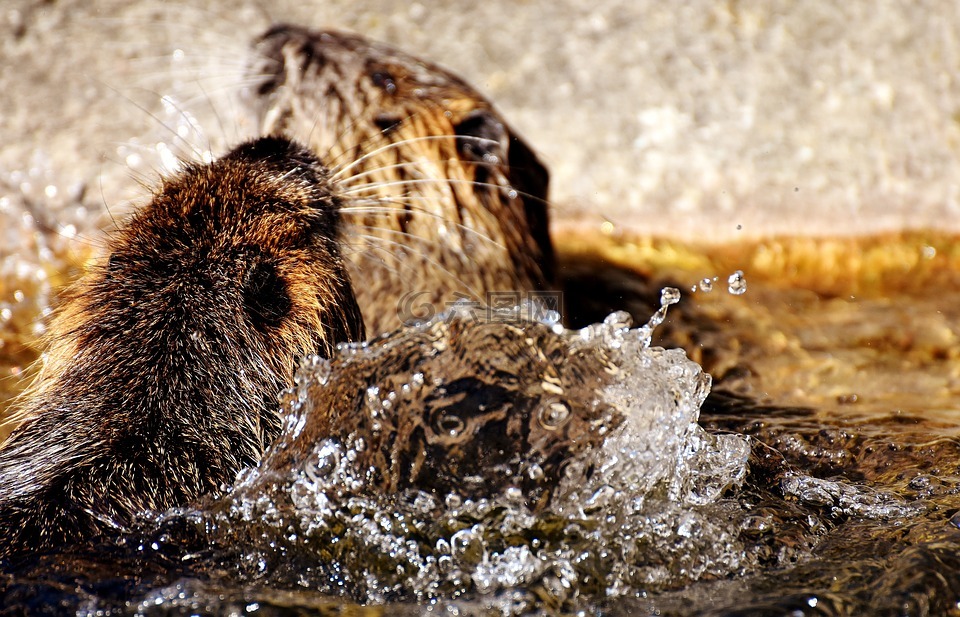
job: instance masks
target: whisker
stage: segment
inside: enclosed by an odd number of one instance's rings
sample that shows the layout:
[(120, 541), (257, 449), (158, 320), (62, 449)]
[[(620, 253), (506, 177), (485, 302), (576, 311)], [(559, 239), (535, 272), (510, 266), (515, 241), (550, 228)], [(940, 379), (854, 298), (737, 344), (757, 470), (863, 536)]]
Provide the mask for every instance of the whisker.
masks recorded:
[(428, 135), (419, 137), (411, 138), (388, 144), (369, 152), (358, 158), (348, 165), (341, 167), (335, 169), (331, 176), (331, 180), (335, 181), (354, 168), (366, 160), (381, 153), (394, 148), (398, 148), (408, 144), (440, 140), (453, 140), (459, 137), (468, 137), (474, 139), (480, 143), (487, 143), (494, 144), (499, 142), (490, 139), (470, 136), (438, 135)]
[[(458, 223), (452, 222), (443, 215), (421, 208), (412, 207), (403, 209), (403, 214), (409, 213), (416, 215), (422, 215), (430, 217), (451, 225), (458, 230), (467, 234), (470, 234), (483, 241), (490, 244), (495, 247), (506, 250), (506, 246), (495, 240), (491, 237), (471, 227)], [(347, 206), (339, 208), (341, 213), (354, 214), (367, 214), (380, 215), (394, 217), (399, 214), (396, 208), (381, 208), (357, 206)], [(385, 228), (376, 227), (383, 230), (389, 231)], [(352, 220), (350, 224), (356, 224)], [(420, 237), (411, 235), (411, 237)]]
[[(124, 94), (117, 89), (101, 81), (101, 85), (113, 92), (152, 119), (161, 127), (171, 134), (174, 138), (186, 146), (186, 150), (191, 152), (197, 158), (203, 158), (203, 153), (193, 144), (179, 133), (175, 128), (170, 126), (159, 117), (144, 106), (138, 103), (130, 97)], [(170, 99), (171, 104), (173, 101), (167, 96), (163, 96), (155, 92), (149, 92), (162, 101)], [(184, 118), (185, 120), (190, 116), (185, 114)], [(179, 109), (174, 105), (173, 109)], [(195, 128), (193, 124), (190, 125)]]
[[(391, 240), (374, 235), (358, 233), (351, 236), (372, 242), (370, 248), (378, 249), (395, 258), (402, 256), (388, 250), (382, 246), (378, 247), (377, 243), (390, 245), (402, 249), (401, 253), (406, 252), (411, 253), (425, 262), (433, 266), (464, 287), (467, 291), (475, 296), (480, 297), (478, 291), (459, 277), (456, 273), (448, 269), (437, 261), (422, 253), (415, 251), (411, 251), (410, 246), (401, 242)], [(413, 270), (414, 266), (403, 260), (398, 260), (398, 266), (407, 266), (408, 270)], [(361, 247), (350, 247), (354, 250), (346, 254), (363, 254)], [(380, 228), (372, 228), (368, 226), (357, 225), (353, 227), (375, 229), (381, 232)]]
[(371, 183), (341, 191), (341, 194), (348, 195), (363, 195), (365, 191), (372, 191), (377, 189), (386, 188), (397, 186), (407, 186), (433, 183), (440, 184), (466, 184), (488, 188), (499, 189), (549, 205), (548, 201), (540, 197), (534, 195), (527, 192), (519, 191), (511, 187), (493, 183), (475, 181), (449, 178), (420, 178), (412, 179), (391, 181)]
[[(360, 228), (365, 228), (373, 231), (400, 236), (411, 242), (415, 242), (433, 247), (437, 241), (434, 238), (426, 237), (398, 229), (386, 228), (379, 226), (353, 222), (348, 223), (353, 227)], [(499, 248), (504, 248), (493, 240), (489, 240), (490, 243)]]
[[(408, 161), (406, 162), (393, 164), (374, 168), (351, 176), (337, 183), (339, 187), (351, 187), (355, 181), (362, 178), (370, 176), (382, 171), (412, 167), (416, 168), (423, 164), (423, 161)], [(496, 163), (489, 163), (481, 161), (470, 162), (476, 166), (493, 168), (499, 165)]]
[[(328, 161), (328, 165), (332, 171), (336, 171), (340, 161), (354, 150), (358, 150), (361, 155), (372, 154), (366, 147), (368, 145), (375, 145), (374, 141), (378, 138), (388, 139), (386, 130), (379, 130), (375, 135), (371, 135), (363, 142), (359, 142), (355, 143), (351, 146), (346, 146), (339, 155)], [(343, 143), (345, 135), (366, 119), (361, 115), (354, 115), (336, 137), (336, 143)], [(386, 96), (386, 92), (380, 92), (376, 99), (372, 100), (366, 105), (366, 109), (373, 109), (380, 108), (380, 105)], [(420, 109), (415, 112), (409, 114), (402, 119), (406, 121), (417, 118), (429, 111), (425, 109)]]

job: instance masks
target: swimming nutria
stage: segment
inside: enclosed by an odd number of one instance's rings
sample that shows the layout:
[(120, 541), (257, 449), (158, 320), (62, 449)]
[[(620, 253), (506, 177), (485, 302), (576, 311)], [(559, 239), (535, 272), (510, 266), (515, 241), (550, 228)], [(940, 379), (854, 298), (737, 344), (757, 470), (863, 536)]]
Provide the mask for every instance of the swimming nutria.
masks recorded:
[(21, 551), (42, 549), (89, 536), (111, 526), (124, 526), (137, 511), (181, 505), (232, 481), (240, 469), (255, 464), (279, 430), (277, 392), (291, 384), (296, 357), (313, 353), (329, 355), (338, 341), (363, 339), (365, 329), (338, 249), (338, 198), (328, 190), (327, 172), (309, 151), (282, 138), (263, 138), (240, 146), (211, 165), (192, 165), (162, 183), (150, 202), (109, 240), (109, 257), (71, 292), (52, 328), (51, 347), (37, 382), (22, 400), (19, 411), (26, 419), (0, 450), (0, 557)]
[(358, 36), (332, 31), (312, 31), (292, 25), (276, 25), (256, 41), (250, 77), (256, 82), (247, 101), (259, 121), (260, 134), (281, 134), (307, 144), (331, 170), (338, 192), (349, 198), (349, 205), (341, 210), (346, 222), (344, 255), (352, 262), (351, 274), (368, 333), (387, 332), (413, 316), (427, 316), (462, 296), (491, 304), (490, 292), (507, 292), (503, 304), (516, 305), (526, 292), (553, 289), (554, 265), (546, 202), (548, 173), (534, 154), (480, 94), (450, 72), (381, 44), (372, 43)]

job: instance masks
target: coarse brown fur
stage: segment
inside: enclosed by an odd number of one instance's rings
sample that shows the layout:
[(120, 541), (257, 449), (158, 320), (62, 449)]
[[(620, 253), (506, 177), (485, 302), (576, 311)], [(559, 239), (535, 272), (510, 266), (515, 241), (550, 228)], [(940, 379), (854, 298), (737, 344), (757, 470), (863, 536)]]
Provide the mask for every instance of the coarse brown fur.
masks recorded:
[(71, 292), (52, 328), (51, 346), (36, 386), (22, 398), (19, 411), (26, 419), (0, 450), (0, 556), (43, 549), (94, 535), (106, 528), (126, 525), (138, 511), (179, 506), (232, 481), (239, 470), (255, 463), (278, 432), (277, 393), (291, 382), (297, 357), (312, 353), (331, 354), (338, 341), (363, 339), (363, 325), (338, 248), (338, 200), (328, 189), (327, 172), (310, 152), (283, 139), (267, 138), (244, 144), (211, 165), (194, 165), (164, 181), (149, 203), (109, 240), (109, 257)]
[(258, 40), (250, 77), (258, 81), (246, 101), (257, 117), (261, 134), (281, 134), (307, 144), (331, 170), (337, 192), (344, 196), (345, 247), (355, 291), (370, 334), (394, 330), (401, 322), (432, 315), (460, 297), (495, 304), (491, 293), (507, 292), (504, 301), (512, 307), (530, 293), (554, 289), (554, 255), (548, 232), (547, 170), (486, 99), (453, 73), (386, 46), (337, 31), (313, 31), (290, 25), (276, 25)]

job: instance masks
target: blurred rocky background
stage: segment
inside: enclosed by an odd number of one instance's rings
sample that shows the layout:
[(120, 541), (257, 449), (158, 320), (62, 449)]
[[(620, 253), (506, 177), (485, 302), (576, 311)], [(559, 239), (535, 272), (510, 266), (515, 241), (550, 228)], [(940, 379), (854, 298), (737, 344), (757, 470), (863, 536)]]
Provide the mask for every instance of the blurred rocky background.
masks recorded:
[(162, 168), (167, 141), (176, 154), (175, 132), (197, 119), (198, 132), (182, 136), (190, 148), (220, 150), (247, 130), (225, 102), (243, 85), (239, 76), (248, 41), (275, 20), (353, 30), (452, 68), (492, 99), (551, 167), (556, 222), (611, 226), (685, 238), (725, 241), (779, 234), (856, 234), (902, 228), (960, 229), (960, 24), (954, 0), (805, 1), (775, 0), (658, 2), (654, 0), (513, 0), (474, 2), (443, 0), (284, 0), (208, 3), (202, 8), (181, 2), (115, 0), (5, 1), (0, 9), (0, 193), (0, 210), (20, 201), (51, 203), (55, 219), (57, 204), (83, 202), (86, 211), (106, 205), (117, 210)]

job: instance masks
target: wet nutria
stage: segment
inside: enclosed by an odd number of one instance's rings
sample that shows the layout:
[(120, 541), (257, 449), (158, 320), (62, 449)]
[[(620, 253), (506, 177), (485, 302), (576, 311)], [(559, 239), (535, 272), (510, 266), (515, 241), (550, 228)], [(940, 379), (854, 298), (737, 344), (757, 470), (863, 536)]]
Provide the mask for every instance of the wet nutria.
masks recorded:
[[(277, 25), (257, 42), (254, 72), (262, 80), (251, 102), (262, 118), (261, 132), (307, 140), (314, 155), (278, 136), (245, 144), (211, 165), (191, 167), (163, 184), (149, 205), (112, 239), (109, 259), (70, 294), (53, 329), (52, 346), (36, 386), (22, 400), (18, 413), (27, 419), (0, 449), (0, 528), (13, 530), (0, 538), (0, 555), (51, 546), (128, 522), (135, 512), (186, 503), (231, 481), (238, 470), (255, 463), (277, 432), (276, 393), (289, 383), (295, 357), (309, 353), (329, 354), (335, 342), (363, 338), (363, 315), (372, 334), (394, 328), (405, 317), (404, 296), (438, 307), (462, 294), (486, 302), (486, 292), (548, 290), (553, 277), (553, 253), (547, 230), (547, 171), (483, 98), (454, 75), (394, 50), (350, 35)], [(352, 260), (352, 290), (340, 253)], [(339, 216), (351, 225), (338, 234)]]
[(363, 339), (363, 323), (338, 249), (338, 199), (328, 189), (327, 172), (309, 151), (281, 138), (265, 138), (242, 145), (211, 165), (192, 165), (162, 183), (150, 202), (109, 240), (109, 257), (71, 292), (52, 328), (51, 346), (37, 383), (21, 400), (19, 412), (26, 419), (0, 450), (0, 557), (21, 551), (42, 549), (90, 536), (110, 526), (124, 526), (137, 511), (181, 505), (232, 481), (239, 470), (255, 463), (278, 432), (277, 393), (291, 383), (296, 357), (311, 353), (330, 354), (338, 341)]
[(255, 43), (251, 77), (256, 83), (247, 99), (263, 134), (281, 134), (307, 144), (331, 170), (338, 191), (350, 200), (341, 211), (346, 222), (344, 255), (352, 264), (350, 273), (369, 334), (390, 331), (409, 318), (427, 316), (460, 297), (496, 304), (491, 292), (505, 292), (502, 304), (515, 305), (530, 292), (553, 290), (554, 266), (546, 203), (548, 173), (529, 147), (515, 134), (489, 102), (458, 77), (437, 66), (354, 35), (331, 31), (313, 31), (290, 25), (276, 25)]

